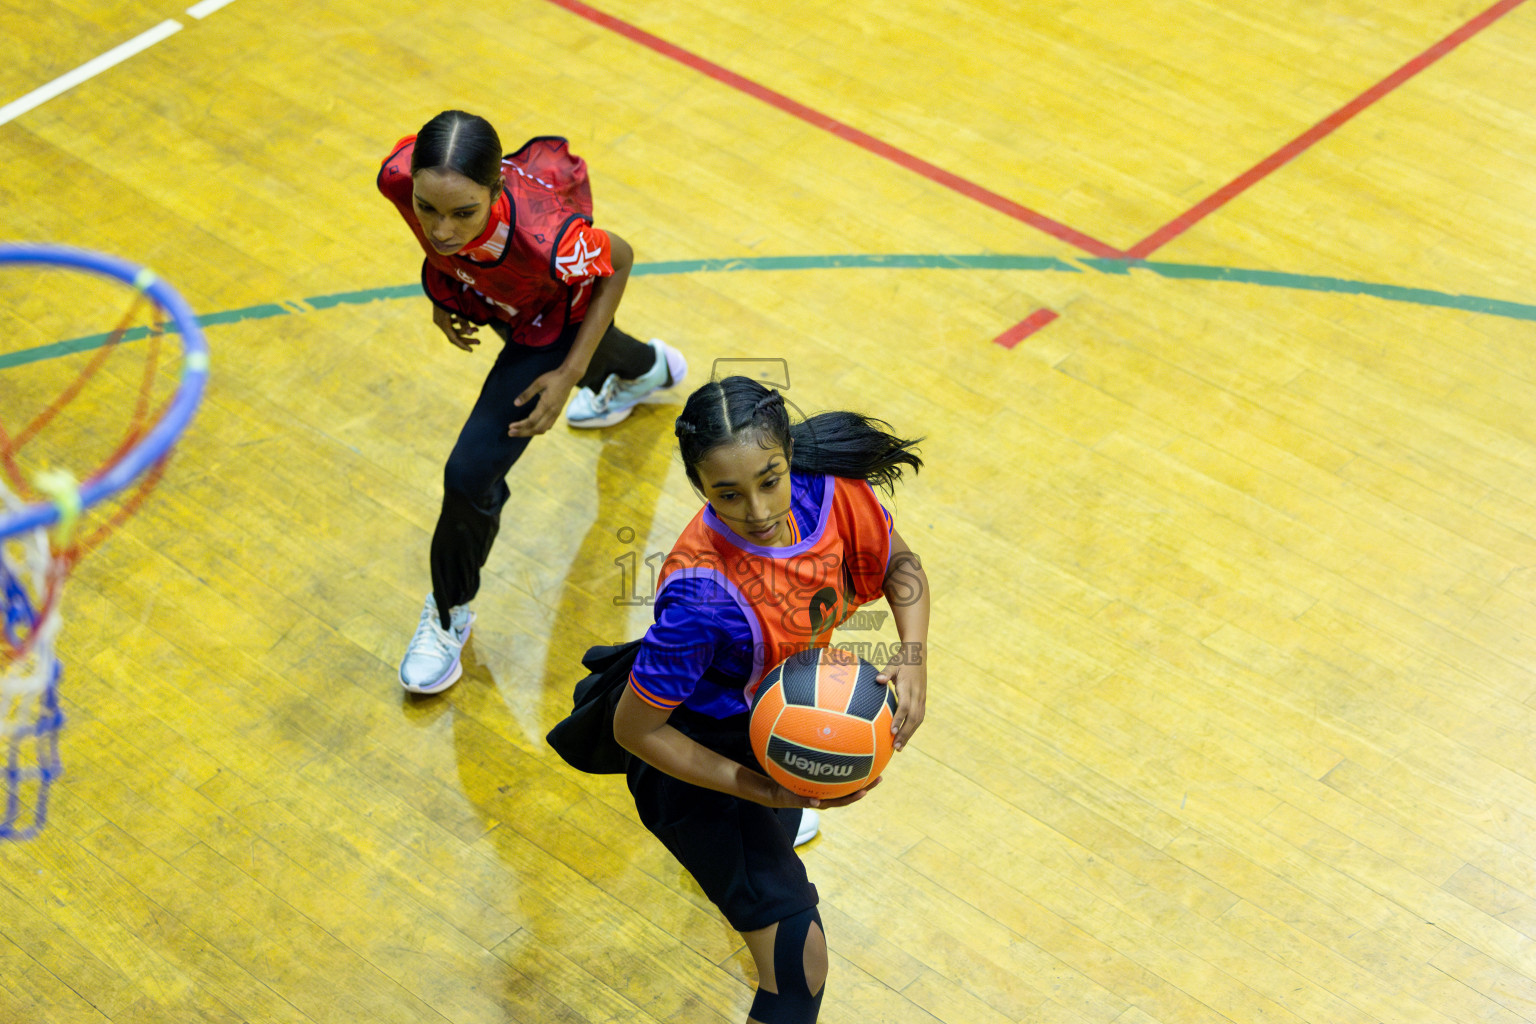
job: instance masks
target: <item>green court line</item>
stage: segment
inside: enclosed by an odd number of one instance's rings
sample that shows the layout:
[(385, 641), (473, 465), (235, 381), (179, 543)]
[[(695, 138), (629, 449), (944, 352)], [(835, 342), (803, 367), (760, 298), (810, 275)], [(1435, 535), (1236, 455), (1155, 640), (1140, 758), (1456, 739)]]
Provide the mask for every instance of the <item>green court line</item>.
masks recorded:
[(787, 256), (660, 262), (634, 265), (632, 276), (710, 272), (796, 270), (860, 268), (1041, 270), (1080, 273), (1078, 268), (1054, 257), (980, 254), (848, 254), (834, 255)]
[[(1168, 279), (1206, 281), (1363, 296), (1404, 303), (1450, 309), (1536, 322), (1536, 305), (1423, 289), (1285, 272), (1124, 259), (1082, 258), (1076, 262), (1102, 273), (1125, 275), (1140, 269)], [(1081, 267), (1052, 256), (989, 254), (844, 254), (663, 261), (634, 265), (631, 276), (871, 268), (1030, 271), (1081, 273)], [(98, 348), (111, 337), (105, 332), (0, 355), (0, 370)], [(421, 296), (420, 284), (412, 283), (311, 297), (302, 301), (315, 310)], [(241, 321), (303, 314), (301, 307), (271, 303), (199, 316), (199, 323), (205, 327)], [(124, 333), (125, 342), (147, 337), (146, 328), (135, 328)]]
[(1344, 294), (1359, 294), (1391, 301), (1453, 309), (1523, 320), (1536, 320), (1536, 306), (1488, 298), (1321, 276), (1292, 274), (1282, 272), (1130, 260), (1084, 258), (1080, 261), (1106, 273), (1127, 274), (1134, 269), (1145, 269), (1169, 279), (1222, 281), (1263, 286)]
[(419, 282), (408, 285), (400, 285), (307, 298), (304, 301), (316, 310), (326, 309), (345, 304), (357, 304), (381, 300), (422, 296), (423, 292)]
[[(109, 341), (113, 334), (108, 332), (85, 336), (0, 355), (0, 369), (3, 369), (99, 348)], [(249, 319), (262, 319), (291, 314), (291, 310), (277, 304), (263, 304), (254, 306), (202, 315), (198, 317), (199, 324), (206, 327), (236, 322)], [(149, 328), (140, 326), (123, 331), (121, 340), (125, 342), (140, 340), (150, 335)], [(167, 324), (165, 330), (167, 334), (178, 333), (174, 324)]]

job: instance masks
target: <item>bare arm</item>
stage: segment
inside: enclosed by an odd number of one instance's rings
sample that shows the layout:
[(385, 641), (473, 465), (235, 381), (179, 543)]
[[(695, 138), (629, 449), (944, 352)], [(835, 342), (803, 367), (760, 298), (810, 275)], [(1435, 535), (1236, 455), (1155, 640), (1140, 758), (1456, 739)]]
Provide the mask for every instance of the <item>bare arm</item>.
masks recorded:
[(633, 250), (625, 240), (616, 234), (608, 232), (613, 274), (594, 280), (592, 295), (584, 318), (561, 369), (566, 371), (577, 381), (585, 374), (598, 343), (612, 322), (625, 290), (633, 262)]
[(614, 274), (595, 279), (587, 310), (562, 366), (537, 377), (513, 403), (519, 407), (537, 396), (542, 396), (533, 414), (510, 425), (509, 436), (531, 436), (546, 432), (556, 421), (572, 389), (585, 373), (599, 342), (611, 323), (626, 287), (633, 261), (633, 250), (623, 238), (610, 232), (608, 236)]
[(854, 802), (862, 797), (872, 786), (846, 797), (826, 801), (798, 796), (774, 782), (765, 775), (708, 749), (669, 724), (670, 712), (646, 703), (627, 685), (617, 705), (614, 721), (614, 738), (629, 752), (654, 767), (686, 782), (770, 807), (835, 807)]
[(900, 652), (877, 678), (896, 687), (898, 707), (893, 723), (894, 748), (900, 751), (924, 719), (926, 702), (926, 645), (930, 614), (930, 587), (919, 558), (906, 544), (894, 527), (891, 533), (891, 552), (884, 585), (884, 592), (902, 643)]

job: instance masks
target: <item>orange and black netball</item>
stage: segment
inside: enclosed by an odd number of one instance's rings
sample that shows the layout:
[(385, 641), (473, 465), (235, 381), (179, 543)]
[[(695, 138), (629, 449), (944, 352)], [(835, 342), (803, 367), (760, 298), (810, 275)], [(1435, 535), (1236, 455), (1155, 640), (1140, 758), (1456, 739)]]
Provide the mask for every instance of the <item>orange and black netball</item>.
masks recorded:
[(802, 796), (827, 800), (848, 795), (868, 785), (883, 771), (892, 753), (892, 722), (896, 707), (895, 690), (876, 681), (878, 670), (872, 664), (837, 648), (813, 648), (791, 656), (765, 675), (753, 698), (750, 734), (753, 750), (766, 773), (778, 783)]

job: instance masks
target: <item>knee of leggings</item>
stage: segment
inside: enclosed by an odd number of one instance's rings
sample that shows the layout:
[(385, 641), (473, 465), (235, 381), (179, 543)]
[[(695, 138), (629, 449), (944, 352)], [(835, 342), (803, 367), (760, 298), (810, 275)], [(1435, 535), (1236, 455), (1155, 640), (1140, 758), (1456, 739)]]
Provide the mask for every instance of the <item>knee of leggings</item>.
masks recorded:
[(443, 484), (445, 499), (468, 505), (485, 490), (484, 470), (471, 459), (451, 456), (444, 468)]
[[(813, 922), (824, 933), (818, 911), (813, 907), (779, 921), (774, 947), (774, 968), (778, 993), (769, 993), (759, 988), (749, 1014), (752, 1020), (767, 1024), (812, 1024), (816, 1021), (825, 989), (824, 976), (813, 995), (805, 969), (805, 956), (810, 926)], [(820, 958), (825, 963), (825, 955)]]
[(485, 516), (498, 516), (510, 496), (510, 489), (503, 476), (496, 475), (495, 468), (476, 463), (472, 458), (455, 459), (451, 456), (444, 469), (443, 482), (444, 493), (443, 513), (456, 520), (465, 519), (473, 521)]

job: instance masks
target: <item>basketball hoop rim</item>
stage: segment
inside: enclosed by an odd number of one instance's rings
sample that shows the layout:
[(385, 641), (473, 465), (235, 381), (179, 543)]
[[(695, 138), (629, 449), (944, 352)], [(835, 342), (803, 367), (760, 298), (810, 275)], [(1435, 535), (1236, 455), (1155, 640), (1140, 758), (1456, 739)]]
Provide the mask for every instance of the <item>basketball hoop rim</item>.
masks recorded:
[[(148, 268), (110, 255), (73, 247), (36, 243), (0, 243), (0, 268), (7, 264), (38, 264), (92, 272), (143, 291), (171, 316), (167, 331), (181, 334), (183, 351), (179, 385), (162, 418), (136, 444), (104, 472), (89, 479), (79, 490), (80, 510), (87, 509), (127, 488), (131, 483), (167, 454), (194, 416), (207, 384), (209, 349), (195, 313), (175, 289)], [(0, 514), (0, 539), (53, 525), (61, 519), (61, 508), (52, 502), (37, 502)], [(150, 277), (147, 285), (140, 284), (146, 274)]]

